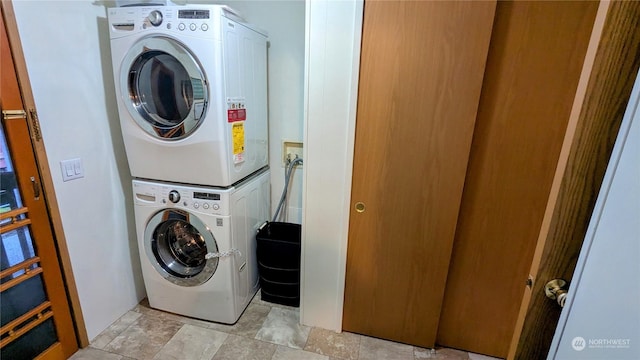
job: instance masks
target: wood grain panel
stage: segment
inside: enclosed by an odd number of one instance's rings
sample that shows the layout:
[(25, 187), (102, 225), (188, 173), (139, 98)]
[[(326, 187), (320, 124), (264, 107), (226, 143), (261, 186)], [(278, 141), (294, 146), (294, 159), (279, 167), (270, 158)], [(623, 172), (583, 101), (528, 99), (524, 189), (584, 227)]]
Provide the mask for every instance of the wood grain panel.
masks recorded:
[(422, 346), (434, 346), (435, 337), (477, 108), (495, 8), (494, 2), (469, 2), (365, 1), (361, 63), (352, 188), (352, 203), (363, 202), (367, 208), (362, 214), (352, 210), (349, 231), (343, 324), (345, 330)]
[(471, 153), (438, 334), (438, 344), (499, 357), (506, 357), (544, 213), (597, 9), (598, 2), (531, 2), (503, 1), (498, 3)]
[(522, 306), (525, 310), (522, 329), (518, 328), (508, 359), (541, 359), (546, 358), (560, 315), (560, 308), (544, 296), (543, 285), (553, 278), (563, 278), (570, 281), (574, 272), (577, 260), (619, 129), (640, 64), (640, 2), (620, 2), (610, 4), (582, 107), (572, 136), (567, 137), (569, 150), (567, 158), (561, 159), (556, 180), (559, 184), (549, 206), (550, 219), (540, 232), (540, 242), (532, 263), (531, 272), (536, 278), (529, 297), (525, 296)]
[[(13, 61), (8, 39), (4, 34), (0, 38), (0, 108), (3, 110), (22, 110), (23, 106), (20, 95), (17, 78), (13, 66)], [(0, 25), (4, 30), (4, 21), (0, 15)]]

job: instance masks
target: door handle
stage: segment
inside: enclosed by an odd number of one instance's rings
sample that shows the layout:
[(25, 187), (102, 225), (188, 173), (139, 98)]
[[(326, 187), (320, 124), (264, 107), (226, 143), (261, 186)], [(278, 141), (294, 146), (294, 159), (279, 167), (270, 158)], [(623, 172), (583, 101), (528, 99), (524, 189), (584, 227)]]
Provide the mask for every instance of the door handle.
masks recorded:
[(362, 202), (357, 202), (354, 207), (355, 207), (356, 212), (361, 213), (363, 213), (365, 210), (365, 204)]
[(36, 180), (34, 176), (33, 175), (30, 179), (32, 184), (33, 190), (34, 200), (39, 200), (40, 194), (40, 186), (38, 182)]
[(566, 301), (568, 290), (568, 284), (565, 280), (561, 279), (553, 279), (546, 284), (544, 289), (546, 297), (556, 301), (560, 307), (564, 307)]

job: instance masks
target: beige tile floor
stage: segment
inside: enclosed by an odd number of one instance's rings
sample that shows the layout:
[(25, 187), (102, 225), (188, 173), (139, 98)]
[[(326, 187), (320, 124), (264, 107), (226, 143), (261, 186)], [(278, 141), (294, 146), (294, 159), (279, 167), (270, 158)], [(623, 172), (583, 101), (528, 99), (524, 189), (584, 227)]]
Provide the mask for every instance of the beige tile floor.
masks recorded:
[(283, 306), (262, 301), (259, 292), (235, 325), (226, 325), (189, 318), (152, 309), (145, 300), (125, 314), (93, 340), (90, 346), (72, 355), (71, 360), (144, 360), (148, 359), (163, 360), (379, 360), (451, 359), (490, 360), (495, 358), (451, 349), (437, 348), (435, 356), (431, 354), (430, 350), (346, 332), (338, 333), (318, 328), (307, 327), (299, 324), (299, 309)]

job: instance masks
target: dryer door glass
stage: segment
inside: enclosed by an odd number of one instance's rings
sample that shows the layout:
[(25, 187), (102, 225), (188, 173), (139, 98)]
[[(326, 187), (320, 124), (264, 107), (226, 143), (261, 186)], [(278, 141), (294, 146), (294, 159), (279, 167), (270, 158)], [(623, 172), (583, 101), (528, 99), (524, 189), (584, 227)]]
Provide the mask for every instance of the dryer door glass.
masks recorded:
[(121, 84), (123, 94), (129, 94), (128, 99), (123, 99), (135, 121), (148, 133), (158, 138), (173, 140), (184, 138), (197, 129), (205, 114), (208, 101), (208, 94), (205, 77), (200, 65), (188, 49), (175, 40), (163, 37), (149, 37), (141, 40), (132, 47), (125, 58), (122, 69)]
[(198, 218), (185, 211), (177, 210), (164, 210), (155, 215), (149, 223), (145, 236), (147, 254), (156, 270), (168, 280), (182, 286), (194, 286), (206, 282), (214, 273), (218, 264), (219, 258), (206, 259), (205, 255), (210, 252), (217, 252), (218, 248), (212, 234)]

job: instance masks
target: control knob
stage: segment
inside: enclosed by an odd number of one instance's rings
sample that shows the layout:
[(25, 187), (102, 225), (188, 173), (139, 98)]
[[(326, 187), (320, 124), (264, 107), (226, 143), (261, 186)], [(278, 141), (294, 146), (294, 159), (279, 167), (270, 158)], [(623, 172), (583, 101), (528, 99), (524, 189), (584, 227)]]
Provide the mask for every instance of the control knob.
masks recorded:
[(150, 13), (149, 14), (147, 18), (152, 25), (157, 27), (158, 26), (162, 23), (163, 19), (162, 13), (160, 11), (156, 10), (155, 10)]
[(174, 190), (170, 191), (168, 196), (170, 201), (173, 203), (177, 203), (180, 199), (180, 195), (178, 191)]

